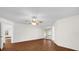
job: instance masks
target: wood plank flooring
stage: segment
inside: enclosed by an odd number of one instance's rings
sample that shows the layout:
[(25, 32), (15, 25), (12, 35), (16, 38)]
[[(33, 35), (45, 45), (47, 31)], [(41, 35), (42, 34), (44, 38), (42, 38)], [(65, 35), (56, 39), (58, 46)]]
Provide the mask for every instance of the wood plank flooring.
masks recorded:
[(16, 43), (11, 44), (13, 43), (7, 43), (4, 47), (2, 51), (75, 51), (75, 50), (63, 47), (56, 45), (52, 40), (48, 39), (40, 39), (36, 40), (28, 41)]

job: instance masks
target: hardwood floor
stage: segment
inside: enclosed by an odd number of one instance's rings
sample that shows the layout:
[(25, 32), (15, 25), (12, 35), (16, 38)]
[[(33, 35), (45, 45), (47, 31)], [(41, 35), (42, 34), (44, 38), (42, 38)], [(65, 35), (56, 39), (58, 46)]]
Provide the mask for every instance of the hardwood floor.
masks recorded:
[(48, 39), (39, 39), (39, 40), (25, 41), (26, 42), (13, 43), (14, 44), (10, 43), (7, 43), (4, 47), (2, 51), (76, 51), (68, 48), (66, 48), (62, 47), (55, 44), (52, 40)]

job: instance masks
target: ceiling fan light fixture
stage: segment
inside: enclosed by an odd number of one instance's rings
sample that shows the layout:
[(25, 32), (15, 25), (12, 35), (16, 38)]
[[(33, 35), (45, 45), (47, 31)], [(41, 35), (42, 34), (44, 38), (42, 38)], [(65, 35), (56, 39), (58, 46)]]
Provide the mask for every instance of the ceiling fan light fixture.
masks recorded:
[(36, 16), (33, 16), (31, 21), (25, 21), (28, 22), (30, 24), (35, 26), (40, 24), (41, 23), (43, 22), (39, 20), (38, 20)]
[(37, 19), (36, 18), (38, 17), (34, 16), (32, 18), (32, 25), (37, 25), (39, 23)]
[(33, 22), (32, 21), (32, 25), (34, 25), (34, 26), (38, 24)]
[(37, 22), (36, 19), (32, 19), (32, 22)]

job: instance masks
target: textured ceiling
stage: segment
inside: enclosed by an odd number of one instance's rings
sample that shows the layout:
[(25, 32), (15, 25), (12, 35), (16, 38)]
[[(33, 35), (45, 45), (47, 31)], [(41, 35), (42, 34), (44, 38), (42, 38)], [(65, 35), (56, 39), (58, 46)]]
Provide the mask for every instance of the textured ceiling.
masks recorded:
[(44, 22), (40, 25), (43, 26), (47, 26), (51, 25), (56, 21), (63, 18), (72, 16), (79, 15), (79, 8), (77, 7), (0, 7), (0, 17), (2, 17), (12, 21), (21, 23), (25, 23), (25, 20), (31, 20), (32, 18), (32, 16), (37, 16), (38, 19), (43, 21)]

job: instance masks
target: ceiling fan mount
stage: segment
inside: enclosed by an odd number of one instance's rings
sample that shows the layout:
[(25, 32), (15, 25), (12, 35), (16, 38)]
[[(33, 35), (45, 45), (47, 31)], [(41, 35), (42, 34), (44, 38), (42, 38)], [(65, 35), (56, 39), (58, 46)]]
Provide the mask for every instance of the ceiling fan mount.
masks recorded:
[(38, 25), (44, 21), (42, 21), (37, 19), (37, 16), (33, 16), (31, 20), (32, 21), (27, 20), (25, 21), (29, 24), (36, 25)]

